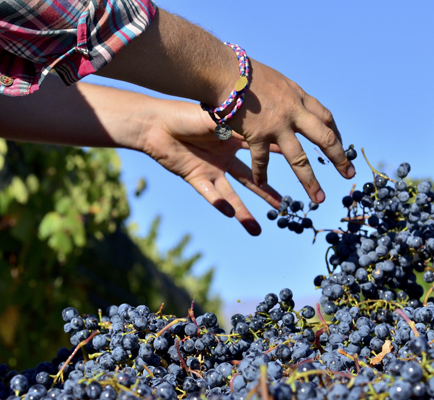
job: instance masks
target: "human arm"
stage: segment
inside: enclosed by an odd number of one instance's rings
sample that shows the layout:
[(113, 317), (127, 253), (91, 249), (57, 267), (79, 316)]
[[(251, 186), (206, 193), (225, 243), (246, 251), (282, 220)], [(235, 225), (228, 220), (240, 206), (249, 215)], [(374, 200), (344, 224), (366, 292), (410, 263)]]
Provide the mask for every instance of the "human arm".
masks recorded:
[[(312, 200), (321, 203), (325, 197), (304, 151), (295, 134), (299, 132), (320, 148), (342, 175), (347, 178), (353, 177), (355, 172), (351, 162), (345, 157), (340, 135), (332, 115), (319, 101), (305, 93), (299, 86), (275, 70), (251, 58), (251, 82), (242, 107), (228, 123), (245, 137), (251, 151), (254, 182), (259, 186), (267, 181), (267, 171), (270, 144), (277, 144)], [(237, 60), (232, 50), (212, 35), (199, 27), (175, 15), (159, 9), (153, 21), (146, 31), (116, 56), (112, 62), (98, 72), (101, 75), (134, 83), (160, 92), (201, 101), (211, 106), (218, 106), (229, 95), (239, 74)]]
[[(236, 134), (232, 140), (222, 143), (212, 135), (213, 123), (195, 104), (178, 101), (161, 100), (140, 94), (106, 87), (81, 83), (67, 89), (56, 76), (49, 75), (41, 89), (30, 96), (15, 98), (0, 96), (0, 108), (2, 112), (2, 121), (0, 125), (0, 137), (12, 140), (90, 147), (118, 147), (136, 150), (148, 154), (168, 170), (180, 176), (191, 185), (211, 204), (228, 217), (236, 217), (250, 234), (257, 235), (261, 232), (260, 227), (231, 186), (225, 176), (226, 172), (277, 209), (281, 196), (267, 184), (263, 189), (253, 185), (251, 170), (235, 156), (237, 150), (248, 147), (242, 137)], [(275, 145), (272, 150), (279, 151)]]

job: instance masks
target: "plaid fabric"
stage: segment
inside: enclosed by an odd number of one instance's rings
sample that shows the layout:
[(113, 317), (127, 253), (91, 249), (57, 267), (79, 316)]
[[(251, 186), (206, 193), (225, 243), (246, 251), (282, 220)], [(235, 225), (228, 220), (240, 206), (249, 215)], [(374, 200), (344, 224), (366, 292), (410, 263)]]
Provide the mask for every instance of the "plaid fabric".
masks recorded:
[(0, 94), (12, 96), (23, 96), (38, 90), (45, 76), (54, 68), (66, 85), (70, 85), (101, 68), (111, 61), (116, 54), (146, 29), (155, 15), (156, 7), (153, 0), (0, 0)]

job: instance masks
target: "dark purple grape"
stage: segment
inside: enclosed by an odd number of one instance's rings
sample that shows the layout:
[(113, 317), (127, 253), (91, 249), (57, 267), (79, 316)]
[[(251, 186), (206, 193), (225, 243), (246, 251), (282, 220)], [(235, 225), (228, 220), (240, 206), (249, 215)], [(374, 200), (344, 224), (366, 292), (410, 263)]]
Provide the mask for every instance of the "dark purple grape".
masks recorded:
[(345, 155), (347, 158), (347, 159), (351, 161), (357, 158), (357, 151), (352, 147), (348, 148), (350, 149), (345, 150)]
[(269, 212), (268, 210), (267, 217), (269, 220), (273, 220), (277, 219), (278, 215), (278, 212), (275, 210), (270, 210)]

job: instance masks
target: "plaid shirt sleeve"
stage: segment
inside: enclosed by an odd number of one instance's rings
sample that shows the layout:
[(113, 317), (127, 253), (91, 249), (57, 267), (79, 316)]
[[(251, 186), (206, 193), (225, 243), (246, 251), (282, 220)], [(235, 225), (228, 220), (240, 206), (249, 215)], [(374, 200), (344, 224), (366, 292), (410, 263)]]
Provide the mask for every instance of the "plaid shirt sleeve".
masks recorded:
[(71, 85), (86, 76), (95, 72), (110, 62), (114, 56), (147, 28), (155, 15), (157, 5), (151, 0), (8, 0), (0, 2), (0, 94), (15, 96), (27, 95), (38, 90), (45, 76), (54, 68), (67, 86)]

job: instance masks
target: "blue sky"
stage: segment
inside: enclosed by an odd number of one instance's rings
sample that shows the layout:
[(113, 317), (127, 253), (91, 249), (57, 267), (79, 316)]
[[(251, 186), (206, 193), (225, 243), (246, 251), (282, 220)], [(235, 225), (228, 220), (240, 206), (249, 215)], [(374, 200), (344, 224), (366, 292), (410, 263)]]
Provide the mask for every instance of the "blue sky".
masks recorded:
[[(156, 3), (162, 8), (180, 15), (210, 31), (223, 41), (230, 41), (244, 47), (250, 56), (282, 72), (332, 111), (346, 145), (354, 144), (360, 155), (354, 162), (358, 173), (352, 181), (342, 179), (332, 165), (320, 165), (316, 160), (315, 145), (300, 139), (314, 167), (317, 176), (328, 198), (312, 216), (317, 228), (335, 228), (341, 225), (340, 218), (344, 216), (341, 200), (355, 182), (360, 187), (373, 177), (359, 150), (364, 147), (371, 162), (375, 165), (384, 162), (386, 172), (391, 173), (403, 160), (411, 164), (413, 177), (432, 176), (434, 138), (434, 81), (433, 77), (434, 3), (427, 1), (412, 2), (402, 1), (303, 1), (238, 2), (223, 0), (218, 3), (199, 1), (161, 0)], [(138, 179), (143, 176), (148, 180), (148, 190), (138, 200), (131, 196), (132, 214), (131, 219), (139, 224), (143, 234), (157, 214), (163, 217), (159, 244), (162, 250), (172, 246), (187, 232), (194, 238), (188, 248), (190, 254), (201, 251), (203, 256), (196, 269), (199, 274), (211, 266), (217, 267), (213, 288), (233, 310), (239, 299), (245, 303), (286, 287), (293, 289), (297, 306), (304, 306), (296, 300), (316, 296), (312, 282), (315, 275), (325, 272), (324, 255), (327, 247), (323, 235), (313, 246), (311, 232), (300, 235), (278, 228), (275, 223), (267, 220), (268, 204), (231, 179), (234, 187), (264, 229), (260, 237), (250, 237), (235, 219), (229, 219), (220, 214), (183, 181), (165, 170), (147, 156), (136, 152), (121, 150), (124, 180), (131, 195)], [(288, 194), (307, 203), (309, 199), (282, 156), (272, 155), (269, 167), (269, 183), (283, 195)], [(135, 90), (162, 98), (166, 96), (127, 84), (90, 76), (86, 81)], [(239, 151), (239, 157), (250, 165), (249, 151)]]

